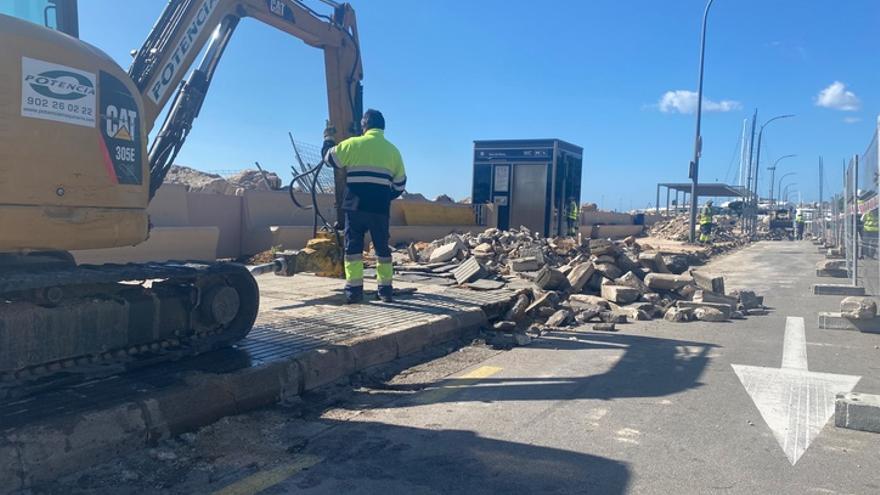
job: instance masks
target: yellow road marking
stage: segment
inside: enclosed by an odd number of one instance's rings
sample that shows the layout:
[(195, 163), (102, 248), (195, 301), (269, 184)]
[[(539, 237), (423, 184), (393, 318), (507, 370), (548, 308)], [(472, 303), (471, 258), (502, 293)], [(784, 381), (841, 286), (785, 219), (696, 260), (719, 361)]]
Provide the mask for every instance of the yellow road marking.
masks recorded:
[(429, 390), (415, 397), (414, 402), (421, 404), (428, 404), (438, 402), (459, 391), (465, 386), (476, 384), (481, 379), (490, 377), (502, 371), (502, 368), (491, 366), (483, 366), (472, 371), (451, 379), (443, 381), (439, 388)]
[(305, 455), (298, 458), (296, 461), (278, 466), (267, 470), (258, 472), (248, 477), (242, 479), (215, 492), (214, 495), (252, 495), (260, 492), (272, 486), (276, 485), (289, 478), (301, 471), (309, 468), (324, 460), (318, 456)]

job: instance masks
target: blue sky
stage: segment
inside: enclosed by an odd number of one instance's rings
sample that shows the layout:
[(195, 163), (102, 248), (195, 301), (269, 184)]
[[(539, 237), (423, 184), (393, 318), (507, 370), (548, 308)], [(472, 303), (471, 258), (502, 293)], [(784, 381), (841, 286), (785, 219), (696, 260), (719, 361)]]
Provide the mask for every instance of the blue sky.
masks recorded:
[[(582, 199), (610, 208), (644, 207), (653, 202), (657, 181), (685, 181), (693, 146), (694, 116), (688, 113), (696, 98), (676, 91), (695, 91), (702, 0), (603, 0), (538, 2), (522, 0), (443, 1), (437, 0), (352, 0), (358, 19), (365, 74), (365, 105), (385, 112), (388, 137), (400, 147), (407, 165), (410, 191), (433, 197), (444, 192), (458, 199), (470, 195), (473, 139), (557, 137), (585, 147)], [(786, 153), (799, 156), (780, 163), (780, 172), (796, 171), (797, 188), (810, 200), (818, 194), (816, 163), (824, 155), (828, 186), (839, 189), (841, 160), (866, 149), (880, 112), (880, 59), (876, 36), (880, 5), (876, 0), (716, 0), (710, 15), (704, 93), (714, 111), (704, 114), (701, 180), (734, 181), (741, 123), (758, 107), (760, 121), (787, 112), (798, 117), (772, 123), (765, 132), (762, 168)], [(287, 130), (303, 141), (319, 144), (327, 112), (321, 52), (251, 19), (241, 23), (220, 65), (202, 111), (177, 162), (205, 170), (230, 170), (248, 167), (255, 161), (286, 175), (291, 159)], [(130, 50), (140, 45), (165, 4), (163, 0), (136, 1), (80, 0), (81, 38), (105, 50), (127, 69)], [(768, 194), (767, 171), (761, 170), (761, 193)], [(321, 3), (310, 2), (316, 9), (327, 10)]]

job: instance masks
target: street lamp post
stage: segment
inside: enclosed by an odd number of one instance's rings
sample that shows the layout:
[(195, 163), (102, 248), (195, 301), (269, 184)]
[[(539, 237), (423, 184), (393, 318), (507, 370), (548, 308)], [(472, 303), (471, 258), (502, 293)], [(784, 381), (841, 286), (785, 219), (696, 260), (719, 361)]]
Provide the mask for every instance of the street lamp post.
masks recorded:
[(699, 160), (702, 146), (701, 131), (701, 117), (703, 92), (704, 59), (705, 51), (706, 29), (709, 10), (714, 0), (708, 0), (704, 12), (702, 22), (698, 85), (696, 119), (696, 128), (694, 150), (694, 157), (690, 168), (689, 175), (692, 180), (691, 201), (689, 227), (689, 242), (694, 243), (696, 239), (695, 235), (696, 231), (696, 221), (698, 197), (698, 182)]
[(797, 174), (796, 172), (791, 172), (784, 174), (779, 178), (777, 190), (780, 194), (780, 198), (781, 200), (782, 187), (782, 183), (785, 178)]
[(783, 195), (783, 200), (786, 204), (788, 201), (788, 191), (790, 187), (797, 185), (796, 181), (791, 183), (788, 183), (783, 190), (784, 194)]
[(795, 154), (788, 154), (790, 155), (785, 155), (775, 160), (773, 166), (767, 168), (771, 172), (770, 185), (770, 189), (769, 198), (771, 205), (775, 205), (774, 196), (775, 174), (776, 169), (779, 162), (784, 159), (787, 158), (795, 157)]
[[(772, 122), (780, 119), (793, 117), (796, 115), (790, 114), (785, 114), (774, 117), (766, 121), (765, 123), (761, 125), (758, 137), (756, 156), (754, 171), (755, 169), (754, 188), (753, 193), (754, 211), (757, 212), (758, 200), (758, 183), (762, 137), (763, 131), (766, 126)], [(756, 222), (754, 227), (756, 227)], [(753, 230), (752, 234), (754, 234)]]

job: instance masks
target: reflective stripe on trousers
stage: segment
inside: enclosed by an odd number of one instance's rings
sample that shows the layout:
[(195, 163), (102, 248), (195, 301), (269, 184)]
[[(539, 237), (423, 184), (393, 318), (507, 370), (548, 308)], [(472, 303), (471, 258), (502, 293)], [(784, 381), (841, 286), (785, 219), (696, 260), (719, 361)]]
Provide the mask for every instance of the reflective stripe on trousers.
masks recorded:
[(346, 281), (346, 287), (359, 287), (363, 286), (363, 276), (364, 268), (362, 254), (357, 254), (355, 255), (345, 255), (344, 260), (344, 265)]

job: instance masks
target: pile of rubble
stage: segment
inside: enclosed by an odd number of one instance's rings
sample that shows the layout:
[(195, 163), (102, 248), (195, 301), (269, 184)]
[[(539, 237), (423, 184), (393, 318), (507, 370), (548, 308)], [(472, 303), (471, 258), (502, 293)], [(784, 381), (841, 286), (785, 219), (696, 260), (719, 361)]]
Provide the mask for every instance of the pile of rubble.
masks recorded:
[(217, 174), (203, 172), (189, 167), (173, 165), (166, 176), (165, 182), (184, 185), (189, 191), (231, 195), (240, 195), (243, 190), (273, 190), (281, 188), (282, 182), (279, 176), (272, 172), (266, 172), (265, 178), (260, 171), (253, 169), (246, 169), (225, 178)]
[(544, 238), (524, 228), (505, 231), (491, 228), (479, 234), (453, 234), (431, 243), (410, 244), (405, 252), (397, 252), (399, 273), (439, 279), (447, 283), (483, 290), (507, 287), (517, 291), (512, 305), (494, 325), (496, 339), (522, 345), (545, 331), (577, 324), (593, 323), (593, 330), (615, 331), (617, 324), (633, 320), (648, 320), (659, 318), (674, 322), (703, 321), (724, 321), (764, 313), (763, 298), (750, 291), (725, 292), (724, 279), (690, 268), (703, 260), (696, 255), (665, 255), (631, 237), (617, 242), (601, 239), (585, 240), (582, 245), (572, 238)]

